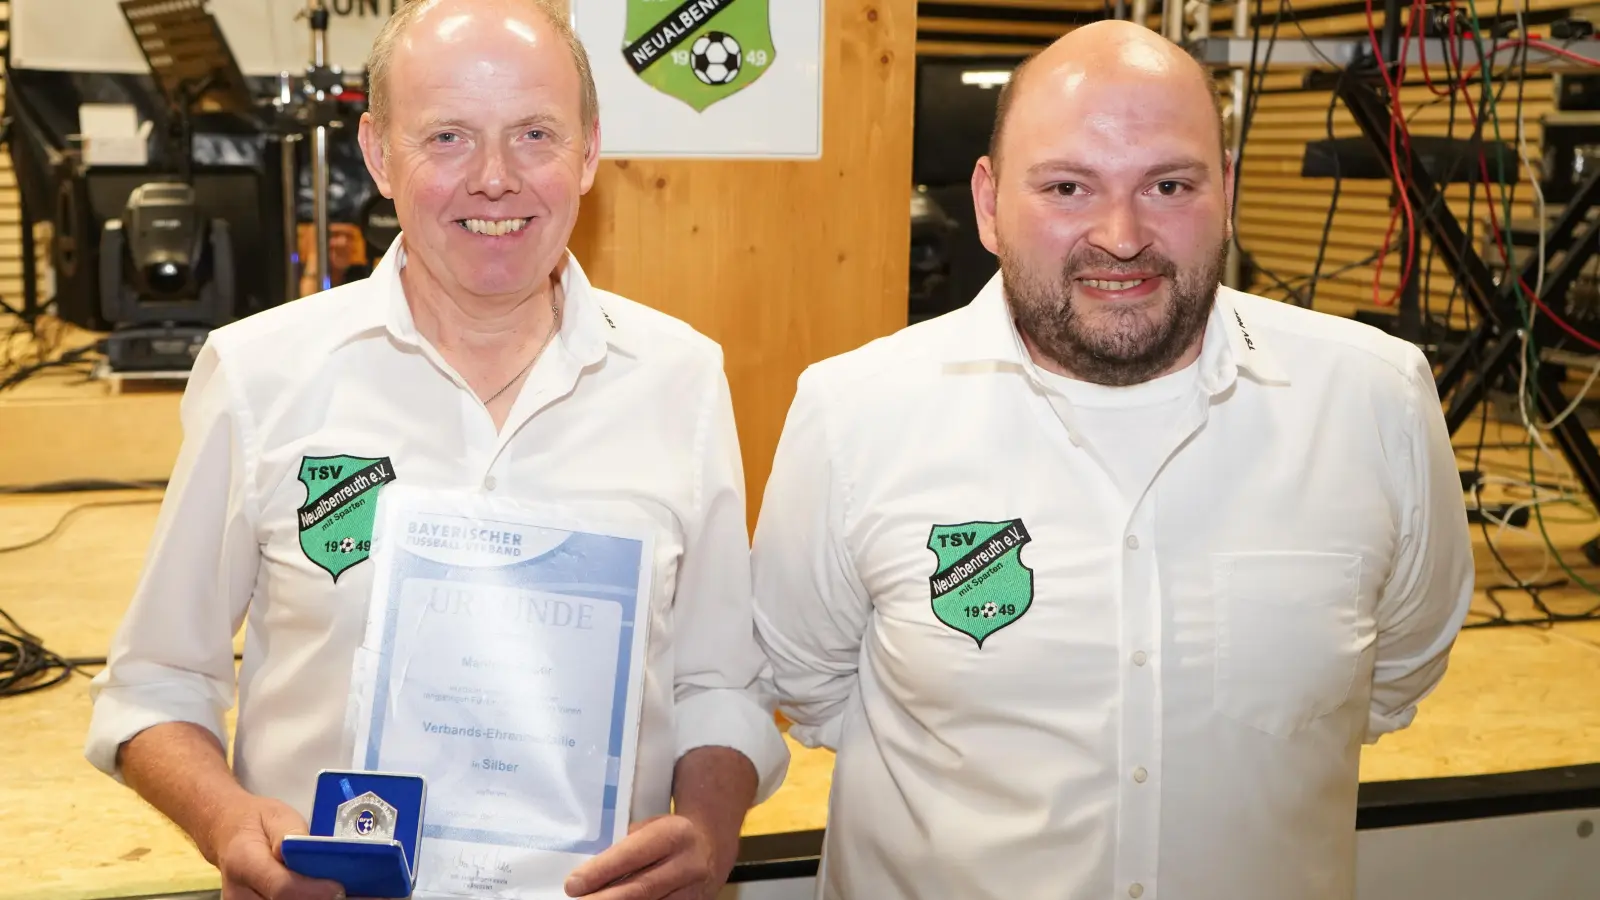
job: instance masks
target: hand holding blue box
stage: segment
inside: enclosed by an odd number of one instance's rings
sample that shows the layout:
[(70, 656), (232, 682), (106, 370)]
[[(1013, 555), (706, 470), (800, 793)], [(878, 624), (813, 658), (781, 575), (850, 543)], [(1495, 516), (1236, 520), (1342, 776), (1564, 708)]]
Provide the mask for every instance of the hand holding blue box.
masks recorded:
[(288, 868), (307, 877), (335, 881), (343, 886), (346, 896), (370, 898), (409, 898), (415, 888), (418, 851), (422, 834), (426, 787), (422, 776), (368, 772), (326, 770), (318, 774), (309, 835), (284, 837), (281, 853)]

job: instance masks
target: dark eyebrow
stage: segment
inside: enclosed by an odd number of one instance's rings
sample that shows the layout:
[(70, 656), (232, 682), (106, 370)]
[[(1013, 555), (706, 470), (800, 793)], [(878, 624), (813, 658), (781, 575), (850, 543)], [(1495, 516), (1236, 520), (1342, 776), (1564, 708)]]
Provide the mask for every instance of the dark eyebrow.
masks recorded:
[(1204, 162), (1195, 158), (1185, 158), (1157, 165), (1148, 170), (1146, 176), (1152, 178), (1177, 173), (1199, 170), (1203, 172), (1207, 168)]
[(1092, 179), (1098, 177), (1100, 173), (1094, 168), (1077, 164), (1060, 161), (1046, 161), (1031, 166), (1028, 171), (1028, 175), (1037, 175), (1045, 173), (1073, 175)]
[[(1059, 161), (1046, 161), (1029, 167), (1029, 175), (1035, 176), (1043, 174), (1076, 176), (1084, 178), (1093, 179), (1100, 175), (1099, 171), (1092, 167), (1079, 164)], [(1200, 159), (1187, 157), (1155, 165), (1145, 172), (1145, 178), (1155, 178), (1171, 174), (1206, 170), (1206, 164)]]

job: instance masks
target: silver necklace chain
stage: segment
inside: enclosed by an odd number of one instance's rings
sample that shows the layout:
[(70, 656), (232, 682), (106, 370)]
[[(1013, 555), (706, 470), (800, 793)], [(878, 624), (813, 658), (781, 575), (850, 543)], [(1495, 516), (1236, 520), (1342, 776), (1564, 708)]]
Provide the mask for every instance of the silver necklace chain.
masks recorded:
[(552, 300), (551, 307), (553, 318), (551, 327), (539, 349), (530, 361), (508, 382), (500, 389), (483, 401), (485, 407), (507, 391), (515, 384), (529, 371), (542, 355), (559, 329), (561, 321), (561, 312)]

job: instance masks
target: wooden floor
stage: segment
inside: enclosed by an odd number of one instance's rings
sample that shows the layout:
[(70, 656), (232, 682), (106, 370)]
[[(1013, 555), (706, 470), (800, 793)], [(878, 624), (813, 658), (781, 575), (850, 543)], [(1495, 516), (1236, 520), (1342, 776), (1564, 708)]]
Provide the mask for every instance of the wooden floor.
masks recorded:
[[(87, 678), (76, 677), (66, 684), (0, 704), (0, 900), (74, 900), (216, 887), (215, 875), (181, 835), (129, 792), (91, 769), (80, 754), (88, 719)], [(1411, 728), (1369, 749), (1363, 760), (1364, 781), (1489, 773), (1600, 761), (1600, 623), (1576, 623), (1547, 628), (1521, 627), (1469, 630), (1460, 637), (1449, 674)], [(0, 495), (0, 549), (48, 534), (67, 515), (55, 536), (29, 549), (0, 553), (0, 606), (57, 652), (69, 656), (102, 656), (135, 581), (160, 495), (149, 490), (42, 496)], [(779, 795), (750, 814), (745, 831), (756, 834), (822, 827), (832, 757), (790, 744), (796, 758)], [(1576, 547), (1600, 533), (1600, 521), (1586, 508), (1554, 502), (1543, 507), (1550, 536), (1570, 561), (1581, 560)], [(1545, 559), (1540, 532), (1509, 529), (1495, 543), (1505, 560), (1525, 577), (1537, 572)], [(1495, 477), (1527, 476), (1526, 452), (1490, 448), (1484, 463)], [(1545, 594), (1546, 603), (1573, 613), (1600, 598), (1570, 586)], [(1481, 588), (1494, 587), (1504, 577), (1475, 528)], [(1514, 618), (1533, 614), (1528, 598), (1509, 591), (1501, 598)], [(1541, 479), (1560, 480), (1563, 467), (1540, 463)], [(1518, 440), (1518, 431), (1490, 429), (1489, 441)], [(1576, 572), (1600, 586), (1600, 572), (1587, 565)], [(1471, 427), (1457, 437), (1464, 445), (1477, 436)], [(1478, 607), (1486, 616), (1491, 608), (1481, 591)]]

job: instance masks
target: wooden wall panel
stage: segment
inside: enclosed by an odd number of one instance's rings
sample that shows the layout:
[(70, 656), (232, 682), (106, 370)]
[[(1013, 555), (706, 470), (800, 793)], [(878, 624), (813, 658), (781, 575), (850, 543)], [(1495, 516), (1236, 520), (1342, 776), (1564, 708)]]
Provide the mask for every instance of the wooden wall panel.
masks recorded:
[(916, 5), (914, 0), (829, 0), (826, 5), (823, 134), (825, 151), (819, 161), (605, 161), (580, 218), (571, 246), (597, 284), (684, 319), (724, 345), (741, 435), (753, 522), (797, 376), (807, 364), (858, 346), (903, 326), (907, 317), (910, 231), (909, 214)]
[(956, 56), (992, 56), (1025, 55), (1039, 50), (1075, 26), (1102, 17), (1104, 7), (1099, 0), (1002, 0), (942, 2), (923, 0), (917, 6), (917, 51), (919, 55)]

